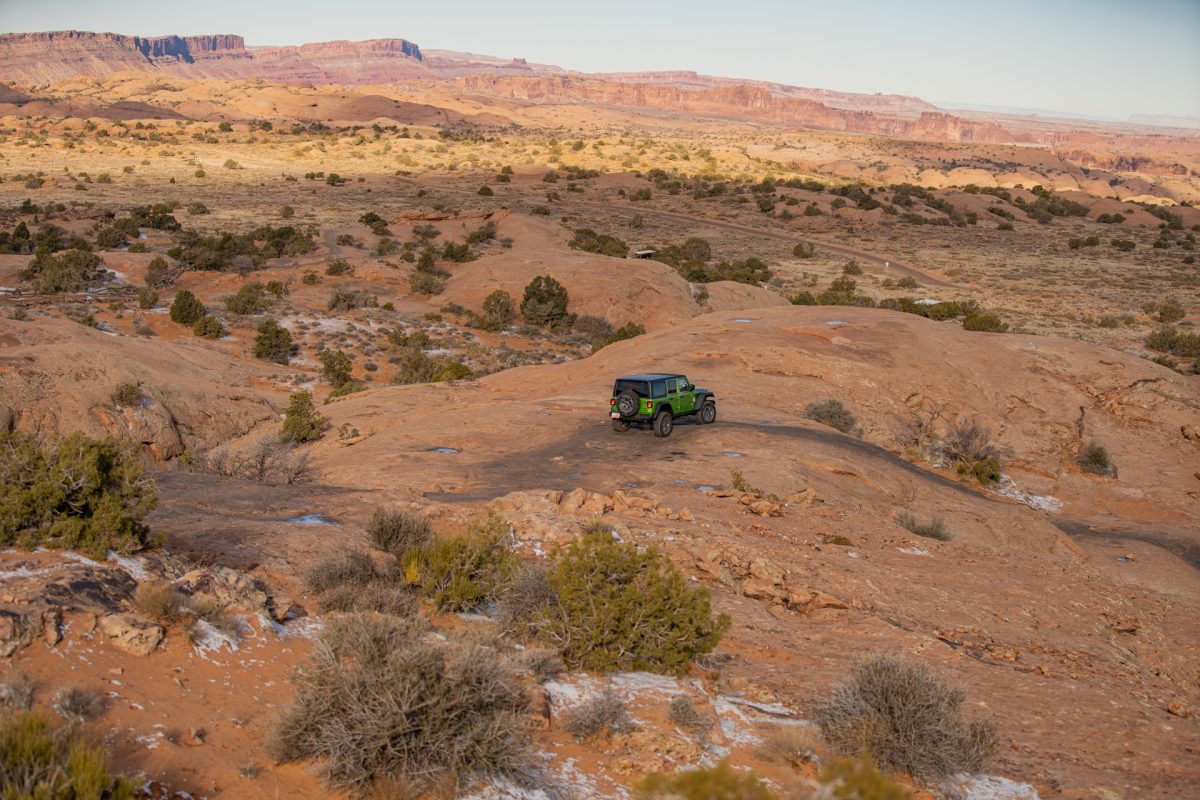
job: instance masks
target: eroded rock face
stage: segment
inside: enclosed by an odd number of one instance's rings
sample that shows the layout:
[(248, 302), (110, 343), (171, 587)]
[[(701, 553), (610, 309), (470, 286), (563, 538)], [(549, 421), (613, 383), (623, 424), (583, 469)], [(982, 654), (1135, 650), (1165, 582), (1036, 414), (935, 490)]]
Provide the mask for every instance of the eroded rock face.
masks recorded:
[(119, 613), (101, 617), (98, 621), (98, 629), (113, 645), (134, 655), (147, 656), (156, 649), (165, 637), (165, 631), (161, 626), (144, 618), (131, 613)]

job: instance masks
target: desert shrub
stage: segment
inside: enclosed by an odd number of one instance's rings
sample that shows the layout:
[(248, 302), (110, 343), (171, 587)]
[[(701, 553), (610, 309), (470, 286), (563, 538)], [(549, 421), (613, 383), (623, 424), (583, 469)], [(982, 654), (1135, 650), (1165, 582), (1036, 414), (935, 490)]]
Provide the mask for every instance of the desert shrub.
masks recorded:
[(615, 333), (612, 325), (604, 318), (591, 315), (584, 315), (579, 317), (574, 321), (573, 330), (577, 333), (591, 340), (605, 339)]
[(279, 216), (284, 219), (289, 219), (293, 217), (295, 213), (295, 209), (289, 205), (285, 205), (280, 207), (279, 212)]
[(608, 345), (616, 342), (634, 338), (645, 334), (646, 330), (642, 325), (630, 322), (622, 326), (608, 336), (596, 339), (592, 341), (593, 352), (597, 351)]
[(78, 249), (69, 249), (57, 254), (41, 251), (19, 275), (21, 279), (30, 282), (40, 292), (64, 292), (79, 291), (104, 284), (113, 278), (112, 273), (103, 268), (103, 262), (100, 257), (89, 251)]
[(142, 309), (152, 309), (157, 305), (159, 298), (158, 292), (148, 286), (146, 287), (140, 287), (137, 291), (137, 299), (138, 307)]
[(266, 319), (258, 326), (254, 346), (254, 357), (280, 364), (288, 364), (294, 348), (290, 332), (281, 326), (273, 319)]
[(1111, 239), (1111, 245), (1122, 252), (1130, 252), (1134, 250), (1137, 244), (1134, 241), (1126, 239)]
[(927, 522), (923, 522), (913, 515), (906, 513), (901, 513), (896, 516), (895, 520), (898, 525), (916, 535), (941, 541), (949, 541), (951, 537), (943, 521), (935, 516)]
[(972, 463), (986, 460), (997, 456), (998, 452), (991, 440), (991, 431), (977, 422), (974, 417), (962, 416), (947, 426), (946, 434), (938, 444), (938, 449), (943, 457), (954, 463)]
[(308, 570), (304, 576), (305, 585), (312, 591), (319, 594), (333, 588), (348, 585), (357, 587), (366, 585), (379, 577), (371, 557), (364, 553), (351, 551), (341, 556), (320, 562)]
[(1183, 319), (1186, 315), (1186, 310), (1178, 301), (1170, 299), (1163, 302), (1158, 309), (1158, 315), (1159, 321), (1165, 324), (1173, 323)]
[(565, 287), (550, 275), (542, 275), (534, 278), (525, 288), (520, 308), (523, 317), (529, 324), (541, 327), (552, 327), (566, 321), (569, 298)]
[(561, 728), (579, 739), (586, 739), (604, 734), (623, 733), (633, 729), (633, 724), (624, 701), (611, 690), (607, 690), (567, 710), (562, 716)]
[(1077, 463), (1081, 469), (1090, 473), (1103, 476), (1116, 476), (1116, 469), (1106, 448), (1094, 442), (1085, 446), (1081, 451), (1077, 459)]
[(804, 417), (809, 419), (834, 428), (839, 431), (850, 435), (861, 436), (862, 432), (853, 414), (839, 400), (831, 399), (808, 405), (804, 412)]
[(1000, 320), (998, 316), (988, 313), (970, 313), (965, 316), (963, 320), (963, 328), (970, 331), (976, 331), (1000, 333), (1004, 333), (1008, 331), (1008, 325)]
[(305, 482), (313, 478), (309, 454), (293, 444), (281, 443), (276, 436), (263, 435), (247, 453), (241, 454), (226, 450), (213, 454), (186, 452), (178, 461), (179, 467), (187, 471), (231, 477), (264, 483), (289, 485)]
[(16, 670), (9, 673), (8, 678), (0, 683), (0, 706), (14, 710), (29, 710), (32, 706), (33, 700), (37, 687), (37, 681), (21, 670)]
[(305, 285), (316, 285), (322, 283), (322, 278), (317, 272), (309, 270), (304, 273), (300, 281)]
[(478, 777), (518, 775), (528, 765), (522, 715), (525, 705), (521, 689), (494, 650), (478, 645), (455, 649), (421, 640), (407, 621), (391, 617), (350, 616), (330, 619), (309, 662), (294, 675), (295, 700), (275, 724), (267, 750), (279, 763), (311, 758), (322, 761), (326, 780), (335, 787), (366, 790), (383, 776), (398, 776), (418, 785), (449, 777), (462, 785)]
[(350, 265), (346, 259), (338, 258), (328, 264), (325, 270), (325, 275), (333, 276), (352, 275), (354, 272), (354, 267)]
[(821, 783), (831, 788), (832, 797), (838, 800), (912, 800), (916, 796), (902, 785), (890, 779), (878, 770), (870, 756), (836, 759), (827, 765), (820, 774)]
[(114, 389), (111, 398), (115, 405), (121, 407), (131, 407), (140, 406), (142, 402), (142, 394), (140, 389), (136, 384), (126, 383), (118, 386)]
[(765, 782), (750, 772), (739, 771), (730, 766), (727, 760), (722, 760), (713, 766), (686, 770), (670, 775), (652, 772), (636, 785), (636, 797), (648, 800), (775, 800), (776, 796)]
[(481, 327), (487, 330), (501, 330), (512, 321), (515, 309), (515, 302), (510, 294), (503, 290), (495, 290), (486, 297), (482, 305)]
[(133, 607), (140, 614), (168, 626), (177, 622), (182, 618), (187, 606), (187, 598), (170, 580), (154, 580), (139, 583), (133, 597)]
[(559, 647), (569, 668), (604, 671), (637, 670), (682, 674), (696, 657), (712, 651), (731, 622), (726, 615), (712, 616), (708, 590), (702, 587), (693, 590), (668, 558), (652, 547), (643, 551), (631, 544), (614, 541), (609, 532), (597, 530), (581, 537), (561, 551), (548, 578), (555, 597), (524, 628), (543, 640)]
[(1150, 334), (1146, 341), (1146, 346), (1151, 349), (1182, 357), (1191, 358), (1200, 357), (1200, 333), (1187, 333), (1172, 325), (1164, 325)]
[(410, 552), (428, 547), (432, 543), (433, 537), (432, 528), (425, 518), (416, 514), (396, 509), (379, 508), (374, 513), (368, 525), (367, 532), (373, 546), (400, 559)]
[(235, 294), (226, 298), (225, 303), (227, 310), (236, 314), (254, 314), (267, 310), (273, 304), (273, 298), (269, 296), (264, 286), (256, 281), (241, 286)]
[(445, 290), (446, 277), (433, 272), (417, 269), (410, 274), (409, 281), (410, 289), (414, 294), (433, 295), (441, 294)]
[(223, 324), (217, 317), (210, 315), (205, 315), (195, 321), (192, 327), (193, 334), (197, 336), (209, 339), (219, 339), (225, 336), (227, 332)]
[(360, 613), (371, 613), (384, 614), (399, 617), (410, 617), (418, 613), (418, 603), (409, 590), (387, 578), (379, 578), (361, 585), (344, 584), (333, 587), (320, 594), (317, 599), (321, 612)]
[(0, 716), (0, 792), (6, 800), (75, 799), (130, 800), (141, 793), (139, 783), (109, 774), (106, 756), (102, 748), (89, 744), (78, 726), (68, 725), (53, 729), (46, 718), (36, 713), (27, 712)]
[(188, 214), (191, 216), (196, 216), (210, 214), (209, 210), (205, 204), (197, 201), (189, 204), (186, 209)]
[(849, 679), (836, 687), (827, 701), (814, 712), (814, 719), (821, 728), (824, 738), (836, 752), (849, 756), (867, 753), (885, 768), (906, 772), (924, 780), (940, 778), (961, 772), (978, 773), (997, 749), (997, 734), (993, 724), (979, 720), (966, 720), (963, 716), (964, 690), (945, 682), (924, 666), (886, 655), (878, 655), (853, 666)]
[(75, 686), (62, 688), (54, 694), (53, 705), (54, 709), (64, 717), (80, 720), (89, 720), (99, 716), (103, 713), (106, 707), (106, 699), (103, 693), (96, 690)]
[(319, 358), (323, 378), (326, 382), (335, 387), (341, 387), (352, 380), (352, 363), (350, 357), (344, 351), (325, 348), (319, 352)]
[(173, 281), (167, 261), (160, 256), (156, 256), (149, 264), (147, 268), (146, 279), (146, 283), (148, 287), (161, 288), (169, 285)]
[(451, 538), (435, 540), (425, 547), (407, 554), (403, 564), (406, 577), (441, 611), (474, 611), (483, 608), (501, 597), (517, 566), (517, 558), (507, 546), (493, 525)]
[(478, 244), (490, 241), (496, 238), (497, 228), (494, 221), (489, 221), (482, 226), (470, 232), (466, 237), (467, 244)]
[(42, 546), (76, 549), (102, 559), (108, 550), (126, 552), (143, 548), (151, 543), (149, 529), (141, 522), (158, 503), (153, 481), (146, 475), (137, 443), (129, 440), (93, 439), (81, 433), (70, 434), (43, 451), (34, 439), (18, 433), (0, 432), (0, 545), (29, 547)]
[(590, 228), (576, 229), (573, 239), (568, 243), (570, 247), (588, 252), (620, 258), (627, 258), (629, 247), (625, 242), (615, 237), (604, 234), (599, 234)]
[(378, 298), (365, 290), (355, 290), (339, 287), (333, 290), (327, 303), (328, 311), (344, 312), (365, 307), (378, 307)]
[(776, 725), (763, 737), (755, 753), (761, 758), (770, 762), (793, 765), (816, 760), (819, 749), (823, 743), (818, 726), (810, 724), (801, 725)]
[(172, 321), (185, 325), (191, 325), (207, 313), (204, 305), (188, 290), (180, 290), (175, 296), (169, 310), (169, 315)]
[(714, 724), (713, 720), (699, 711), (691, 700), (684, 696), (677, 696), (670, 701), (669, 708), (669, 716), (672, 722), (688, 733), (702, 740), (707, 740)]
[(327, 420), (316, 411), (311, 393), (305, 390), (291, 393), (280, 436), (281, 443), (302, 443), (319, 439), (327, 424)]
[(958, 470), (960, 474), (974, 477), (983, 485), (991, 485), (999, 483), (1003, 477), (1002, 464), (996, 456), (986, 458), (971, 462), (964, 462), (959, 464)]
[(813, 258), (815, 254), (815, 248), (811, 243), (801, 242), (796, 244), (792, 251), (793, 256), (803, 259)]
[(490, 187), (486, 185), (481, 185), (477, 191), (477, 194), (481, 196), (494, 196), (494, 191)]
[(843, 266), (843, 274), (849, 276), (859, 276), (863, 275), (863, 270), (856, 260), (852, 260)]

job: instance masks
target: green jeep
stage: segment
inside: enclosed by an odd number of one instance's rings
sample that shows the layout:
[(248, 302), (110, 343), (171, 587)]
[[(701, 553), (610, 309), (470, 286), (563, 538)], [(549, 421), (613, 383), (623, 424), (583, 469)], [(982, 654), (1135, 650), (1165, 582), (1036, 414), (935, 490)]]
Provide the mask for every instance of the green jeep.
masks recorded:
[(656, 437), (669, 437), (676, 417), (693, 416), (703, 425), (716, 421), (715, 396), (711, 391), (692, 385), (684, 375), (655, 373), (622, 377), (615, 380), (610, 406), (610, 413), (613, 429), (619, 432), (627, 431), (631, 425), (651, 423)]

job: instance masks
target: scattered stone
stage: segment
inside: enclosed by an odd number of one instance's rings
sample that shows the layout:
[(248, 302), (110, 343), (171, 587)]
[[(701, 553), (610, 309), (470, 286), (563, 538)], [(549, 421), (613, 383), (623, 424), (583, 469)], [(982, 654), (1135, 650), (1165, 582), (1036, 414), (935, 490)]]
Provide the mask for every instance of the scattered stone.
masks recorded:
[(56, 607), (43, 611), (42, 620), (42, 631), (48, 645), (53, 646), (57, 645), (63, 638), (62, 632), (63, 614), (61, 608)]
[(1192, 424), (1184, 424), (1180, 430), (1181, 434), (1186, 440), (1200, 442), (1200, 425)]
[(848, 609), (848, 604), (836, 598), (821, 591), (807, 588), (790, 588), (786, 595), (786, 604), (789, 609), (806, 614), (818, 609), (826, 608), (841, 609)]
[(1191, 719), (1194, 715), (1193, 710), (1182, 701), (1178, 699), (1174, 699), (1168, 704), (1167, 711), (1174, 716), (1185, 719)]
[(117, 647), (134, 655), (147, 656), (156, 649), (165, 637), (164, 629), (159, 625), (132, 613), (120, 613), (103, 616), (99, 619), (98, 626), (101, 633)]

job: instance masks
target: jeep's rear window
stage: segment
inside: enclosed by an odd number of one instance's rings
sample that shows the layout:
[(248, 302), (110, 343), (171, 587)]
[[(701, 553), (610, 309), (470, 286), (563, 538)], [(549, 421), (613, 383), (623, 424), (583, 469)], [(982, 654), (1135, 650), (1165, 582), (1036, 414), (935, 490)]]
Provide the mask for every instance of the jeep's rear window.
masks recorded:
[(653, 391), (653, 397), (660, 397), (666, 394), (665, 381), (655, 381), (652, 383)]
[(649, 389), (648, 382), (642, 381), (619, 380), (615, 381), (614, 394), (618, 394), (626, 390), (631, 390), (641, 397), (649, 396)]

